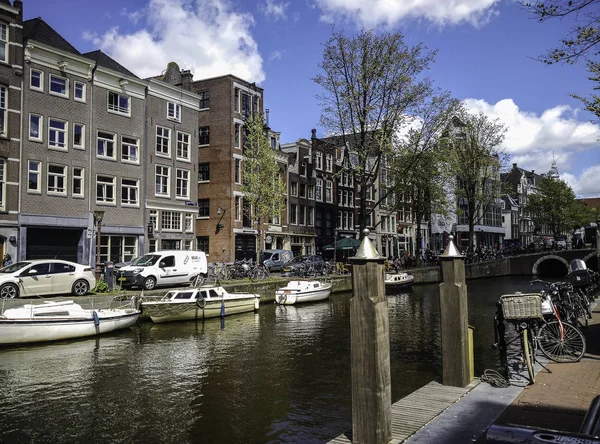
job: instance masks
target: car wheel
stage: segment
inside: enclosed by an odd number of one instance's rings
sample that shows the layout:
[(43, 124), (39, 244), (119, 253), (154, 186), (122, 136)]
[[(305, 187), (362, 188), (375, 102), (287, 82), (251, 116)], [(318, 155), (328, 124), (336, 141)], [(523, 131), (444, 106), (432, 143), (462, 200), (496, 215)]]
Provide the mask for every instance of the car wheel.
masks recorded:
[(148, 277), (144, 280), (143, 287), (146, 290), (151, 290), (155, 288), (156, 284), (156, 280), (154, 277), (150, 276), (151, 277)]
[(12, 299), (19, 296), (19, 291), (16, 285), (12, 284), (7, 284), (0, 287), (0, 298), (8, 299)]
[(85, 280), (80, 279), (75, 282), (72, 287), (72, 294), (76, 296), (82, 296), (89, 292), (89, 285), (87, 281)]

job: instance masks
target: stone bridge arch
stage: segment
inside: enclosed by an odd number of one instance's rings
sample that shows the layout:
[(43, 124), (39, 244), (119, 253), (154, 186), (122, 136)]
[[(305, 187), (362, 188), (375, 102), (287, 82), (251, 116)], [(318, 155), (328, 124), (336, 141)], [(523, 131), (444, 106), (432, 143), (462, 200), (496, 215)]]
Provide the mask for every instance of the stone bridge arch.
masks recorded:
[(562, 257), (558, 255), (552, 254), (548, 254), (550, 255), (545, 255), (536, 260), (532, 268), (532, 274), (534, 275), (538, 275), (539, 273), (539, 267), (541, 263), (546, 261), (549, 260), (556, 260), (564, 264), (565, 267), (567, 271), (567, 274), (570, 270), (569, 263)]

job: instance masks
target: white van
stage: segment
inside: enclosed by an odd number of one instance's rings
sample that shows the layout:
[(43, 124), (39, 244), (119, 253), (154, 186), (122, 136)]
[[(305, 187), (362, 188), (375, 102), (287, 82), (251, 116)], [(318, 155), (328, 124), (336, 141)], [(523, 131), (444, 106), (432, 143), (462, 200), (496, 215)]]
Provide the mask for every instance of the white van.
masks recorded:
[(207, 261), (205, 253), (201, 251), (181, 250), (165, 250), (146, 254), (138, 258), (131, 264), (120, 268), (117, 273), (117, 278), (123, 288), (141, 287), (147, 290), (151, 290), (158, 286), (168, 286), (190, 284), (199, 274), (206, 278), (207, 270)]

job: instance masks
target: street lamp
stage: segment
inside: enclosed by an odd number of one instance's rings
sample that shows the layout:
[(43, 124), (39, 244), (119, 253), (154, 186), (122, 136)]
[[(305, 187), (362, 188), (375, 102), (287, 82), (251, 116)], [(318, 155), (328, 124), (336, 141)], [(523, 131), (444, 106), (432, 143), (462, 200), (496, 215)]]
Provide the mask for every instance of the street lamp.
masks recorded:
[(597, 226), (596, 227), (596, 249), (597, 267), (597, 271), (600, 271), (600, 217), (596, 222)]
[(102, 269), (100, 261), (100, 256), (101, 234), (101, 225), (104, 215), (104, 210), (95, 210), (93, 213), (94, 217), (94, 221), (97, 227), (96, 240), (96, 259), (95, 268), (96, 280), (99, 281), (101, 276)]

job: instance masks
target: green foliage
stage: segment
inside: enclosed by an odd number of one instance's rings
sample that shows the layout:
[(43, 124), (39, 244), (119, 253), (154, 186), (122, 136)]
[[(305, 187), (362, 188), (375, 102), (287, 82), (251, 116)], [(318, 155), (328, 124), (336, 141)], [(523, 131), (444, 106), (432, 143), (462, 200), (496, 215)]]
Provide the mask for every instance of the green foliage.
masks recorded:
[(97, 280), (96, 285), (95, 289), (94, 287), (94, 292), (99, 293), (104, 293), (109, 291), (108, 283), (103, 280)]

